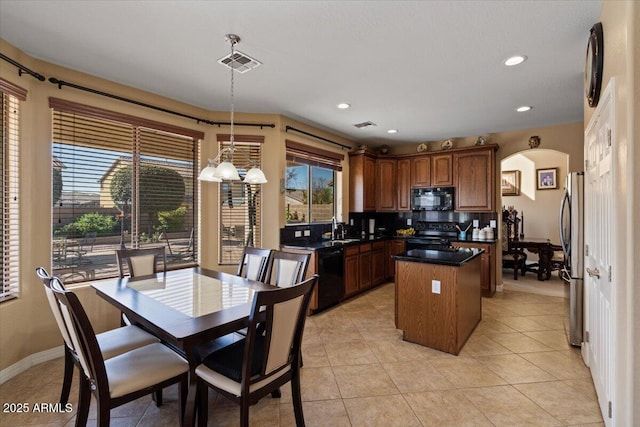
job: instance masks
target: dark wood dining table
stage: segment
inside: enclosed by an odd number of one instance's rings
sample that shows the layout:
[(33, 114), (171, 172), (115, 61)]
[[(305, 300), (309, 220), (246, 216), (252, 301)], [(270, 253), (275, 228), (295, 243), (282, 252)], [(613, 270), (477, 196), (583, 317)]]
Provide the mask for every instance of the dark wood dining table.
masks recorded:
[(273, 289), (269, 284), (249, 280), (227, 273), (195, 267), (187, 269), (169, 271), (153, 275), (93, 282), (91, 285), (100, 296), (123, 312), (131, 321), (159, 337), (162, 341), (183, 354), (190, 367), (190, 379), (184, 421), (185, 426), (195, 425), (196, 381), (195, 369), (200, 362), (199, 348), (212, 341), (241, 329), (247, 325), (252, 302), (255, 291)]
[(534, 238), (526, 238), (516, 239), (512, 242), (513, 248), (525, 249), (538, 255), (539, 259), (538, 263), (527, 267), (527, 270), (536, 272), (538, 281), (549, 280), (553, 269), (552, 260), (555, 251), (563, 250), (561, 246), (551, 243), (550, 239), (546, 238)]

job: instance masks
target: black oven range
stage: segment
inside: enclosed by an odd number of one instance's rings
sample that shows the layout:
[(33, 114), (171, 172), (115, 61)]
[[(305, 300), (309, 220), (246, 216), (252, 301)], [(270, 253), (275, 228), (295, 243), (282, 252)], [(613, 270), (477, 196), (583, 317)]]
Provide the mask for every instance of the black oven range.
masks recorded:
[(456, 251), (451, 245), (451, 241), (456, 239), (458, 233), (456, 227), (457, 223), (451, 222), (437, 222), (419, 221), (415, 223), (416, 236), (406, 241), (406, 250), (419, 249), (447, 251)]

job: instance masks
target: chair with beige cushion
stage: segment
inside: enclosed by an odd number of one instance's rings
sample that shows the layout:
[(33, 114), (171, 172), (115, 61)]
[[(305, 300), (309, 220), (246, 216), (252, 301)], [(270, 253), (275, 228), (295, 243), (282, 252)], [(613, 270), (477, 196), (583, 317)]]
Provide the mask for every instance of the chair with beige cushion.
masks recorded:
[(266, 281), (267, 267), (271, 258), (272, 250), (250, 247), (245, 247), (243, 253), (242, 257), (238, 265), (237, 275), (248, 279), (262, 282)]
[(154, 343), (125, 352), (110, 358), (105, 358), (87, 315), (76, 295), (72, 292), (64, 289), (64, 285), (58, 277), (52, 277), (49, 283), (58, 306), (67, 332), (65, 339), (69, 339), (67, 344), (78, 360), (81, 367), (80, 384), (80, 393), (76, 418), (76, 425), (85, 426), (87, 421), (92, 393), (97, 401), (97, 426), (106, 427), (110, 425), (110, 410), (124, 404), (173, 384), (179, 383), (178, 423), (182, 421), (186, 401), (189, 367), (187, 361), (168, 347), (160, 343)]
[[(208, 419), (208, 387), (213, 388), (217, 392), (240, 405), (240, 425), (244, 427), (249, 426), (249, 407), (257, 402), (261, 398), (275, 391), (287, 382), (291, 382), (292, 395), (296, 424), (303, 427), (304, 421), (300, 390), (300, 367), (299, 358), (306, 313), (314, 286), (319, 276), (315, 275), (304, 282), (291, 287), (255, 292), (249, 317), (248, 334), (246, 338), (211, 354), (196, 368), (199, 426), (206, 426)], [(260, 321), (265, 325), (264, 333), (259, 332), (257, 326)]]
[[(158, 338), (135, 326), (127, 326), (107, 331), (96, 335), (97, 342), (103, 357), (105, 360), (127, 352), (136, 348), (143, 347), (149, 344), (161, 342)], [(63, 380), (60, 403), (67, 404), (72, 383), (74, 363), (81, 369), (79, 361), (69, 344), (71, 341), (61, 313), (60, 308), (50, 287), (50, 283), (51, 277), (43, 267), (38, 267), (35, 271), (43, 283), (49, 304), (57, 324), (65, 342), (64, 347), (64, 369)]]
[(310, 256), (309, 254), (302, 254), (286, 252), (274, 250), (271, 258), (268, 264), (266, 278), (265, 282), (278, 287), (289, 287), (304, 280), (306, 273)]
[(126, 262), (130, 277), (154, 274), (158, 272), (158, 262), (161, 262), (163, 272), (166, 268), (165, 246), (141, 249), (132, 249), (116, 250), (116, 256), (120, 279), (124, 277), (124, 271), (123, 264)]

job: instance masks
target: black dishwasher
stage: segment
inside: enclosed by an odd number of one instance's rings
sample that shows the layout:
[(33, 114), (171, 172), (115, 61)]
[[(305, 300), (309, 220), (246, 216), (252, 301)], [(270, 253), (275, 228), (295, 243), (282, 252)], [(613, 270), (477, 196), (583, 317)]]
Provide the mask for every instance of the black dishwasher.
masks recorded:
[(344, 266), (343, 247), (339, 248), (331, 248), (323, 249), (318, 251), (318, 274), (319, 274), (317, 294), (318, 298), (318, 311), (336, 304), (341, 301), (344, 296)]

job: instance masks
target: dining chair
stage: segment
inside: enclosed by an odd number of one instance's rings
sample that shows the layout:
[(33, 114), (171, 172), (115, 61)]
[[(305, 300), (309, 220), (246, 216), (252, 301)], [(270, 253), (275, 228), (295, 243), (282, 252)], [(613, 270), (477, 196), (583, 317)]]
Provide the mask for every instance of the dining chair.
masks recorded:
[[(96, 335), (97, 342), (103, 357), (105, 360), (127, 352), (131, 350), (151, 344), (161, 342), (158, 338), (135, 326), (126, 326), (104, 332)], [(80, 369), (82, 369), (78, 358), (70, 345), (71, 340), (63, 318), (57, 301), (50, 287), (50, 282), (52, 278), (44, 267), (37, 267), (36, 273), (43, 283), (45, 291), (48, 301), (56, 322), (64, 340), (64, 366), (63, 381), (60, 399), (60, 404), (67, 404), (72, 383), (74, 363)], [(160, 400), (157, 395), (155, 403), (161, 403)]]
[(522, 276), (524, 276), (527, 268), (527, 254), (521, 249), (517, 248), (514, 244), (519, 239), (519, 228), (521, 220), (514, 215), (503, 209), (503, 225), (502, 258), (502, 268), (512, 268), (514, 271), (514, 280), (518, 280), (518, 271), (520, 270)]
[(106, 427), (110, 425), (110, 410), (124, 404), (173, 384), (179, 383), (178, 417), (181, 423), (183, 418), (187, 395), (189, 367), (187, 361), (175, 352), (163, 344), (158, 342), (134, 349), (110, 358), (105, 358), (85, 310), (75, 293), (65, 289), (61, 280), (54, 276), (49, 280), (50, 288), (57, 302), (67, 333), (65, 338), (69, 339), (67, 344), (78, 360), (81, 367), (80, 384), (80, 392), (76, 417), (76, 425), (86, 426), (92, 393), (97, 401), (97, 426)]
[[(290, 382), (295, 416), (297, 426), (304, 426), (304, 420), (300, 389), (300, 368), (299, 359), (306, 314), (313, 289), (319, 277), (314, 275), (296, 286), (256, 292), (253, 297), (247, 337), (215, 352), (206, 357), (202, 363), (196, 367), (198, 410), (198, 423), (200, 427), (206, 426), (208, 419), (208, 389), (212, 388), (217, 392), (240, 405), (240, 425), (244, 427), (249, 426), (249, 407), (268, 394), (278, 390), (280, 386)], [(265, 333), (260, 333), (257, 327), (258, 322), (265, 323)]]
[(158, 272), (158, 262), (161, 262), (162, 267), (162, 271), (166, 271), (166, 265), (165, 246), (140, 249), (126, 249), (116, 250), (116, 256), (119, 274), (120, 279), (124, 277), (124, 271), (123, 264), (126, 263), (129, 273), (131, 277), (154, 274)]
[(267, 267), (271, 258), (272, 250), (270, 249), (265, 249), (250, 247), (245, 247), (240, 261), (238, 265), (237, 275), (248, 279), (262, 282), (266, 281)]
[(274, 250), (267, 266), (267, 272), (265, 282), (278, 287), (289, 287), (304, 280), (310, 258), (310, 254), (303, 254), (286, 252), (282, 251)]

